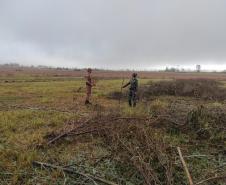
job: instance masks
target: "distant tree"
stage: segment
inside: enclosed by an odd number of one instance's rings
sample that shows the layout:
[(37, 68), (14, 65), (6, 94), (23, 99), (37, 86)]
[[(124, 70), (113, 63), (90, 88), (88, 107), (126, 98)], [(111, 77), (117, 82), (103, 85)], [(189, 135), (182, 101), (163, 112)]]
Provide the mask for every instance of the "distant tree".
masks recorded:
[(196, 65), (196, 72), (200, 72), (201, 70), (201, 65)]
[(166, 67), (165, 71), (168, 72), (179, 72), (179, 69), (172, 67), (170, 68)]

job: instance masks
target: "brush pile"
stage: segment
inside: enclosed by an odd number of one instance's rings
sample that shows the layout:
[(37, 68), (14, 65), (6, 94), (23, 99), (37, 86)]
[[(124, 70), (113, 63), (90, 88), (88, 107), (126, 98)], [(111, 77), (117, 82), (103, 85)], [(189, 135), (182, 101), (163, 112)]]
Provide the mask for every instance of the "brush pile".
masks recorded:
[[(210, 171), (216, 168), (219, 164), (216, 163), (217, 157), (225, 155), (226, 151), (224, 147), (225, 138), (226, 112), (223, 108), (215, 107), (210, 108), (205, 106), (189, 107), (185, 105), (175, 102), (168, 107), (169, 111), (159, 111), (158, 115), (150, 117), (123, 117), (119, 114), (103, 113), (98, 113), (98, 116), (92, 118), (81, 122), (72, 122), (70, 128), (52, 134), (46, 138), (49, 146), (66, 137), (74, 138), (77, 142), (80, 139), (89, 138), (93, 139), (102, 138), (103, 146), (109, 150), (110, 154), (106, 160), (112, 161), (116, 164), (118, 174), (117, 178), (109, 177), (107, 179), (118, 184), (124, 184), (131, 181), (136, 184), (146, 184), (150, 185), (155, 184), (167, 185), (182, 184), (187, 181), (183, 171), (183, 167), (180, 162), (176, 148), (177, 144), (172, 141), (172, 137), (178, 137), (182, 134), (189, 138), (187, 141), (183, 141), (183, 153), (193, 156), (193, 152), (199, 145), (200, 149), (205, 141), (208, 150), (203, 150), (201, 157), (205, 159), (203, 163), (207, 162), (211, 169), (207, 169), (202, 174), (207, 177), (212, 176)], [(196, 157), (189, 159), (191, 173), (195, 176), (196, 182), (201, 181), (200, 174), (202, 170), (199, 171)], [(216, 184), (221, 185), (222, 179), (217, 179), (210, 180)], [(218, 176), (226, 175), (223, 166), (223, 171), (219, 171)], [(104, 175), (100, 178), (106, 178)], [(100, 159), (104, 164), (104, 160)]]
[[(151, 82), (145, 85), (140, 86), (139, 89), (138, 96), (140, 100), (143, 99), (148, 99), (153, 96), (160, 96), (164, 95), (173, 96), (179, 96), (192, 97), (200, 99), (209, 100), (225, 100), (226, 98), (226, 89), (219, 86), (223, 85), (221, 83), (214, 80), (204, 79), (198, 79), (194, 80), (190, 79), (188, 80), (182, 79), (184, 80), (161, 81), (157, 82)], [(113, 92), (108, 95), (109, 98), (116, 99), (122, 98), (127, 96), (127, 93), (123, 93), (122, 96), (120, 92)]]
[(197, 80), (182, 80), (168, 81), (164, 81), (153, 83), (147, 86), (141, 87), (141, 93), (144, 97), (157, 96), (163, 95), (180, 96), (185, 96), (198, 98), (212, 100), (224, 100), (226, 97), (226, 90), (220, 87), (221, 84), (219, 82), (212, 80), (203, 79), (199, 79)]

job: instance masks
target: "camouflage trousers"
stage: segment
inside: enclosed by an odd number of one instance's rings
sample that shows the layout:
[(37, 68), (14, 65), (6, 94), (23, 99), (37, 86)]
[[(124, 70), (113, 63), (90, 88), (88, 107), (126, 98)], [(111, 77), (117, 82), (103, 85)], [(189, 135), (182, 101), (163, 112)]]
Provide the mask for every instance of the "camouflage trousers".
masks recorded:
[(130, 90), (129, 92), (129, 96), (128, 103), (129, 101), (129, 106), (131, 106), (135, 107), (136, 105), (137, 96), (137, 92), (133, 90)]

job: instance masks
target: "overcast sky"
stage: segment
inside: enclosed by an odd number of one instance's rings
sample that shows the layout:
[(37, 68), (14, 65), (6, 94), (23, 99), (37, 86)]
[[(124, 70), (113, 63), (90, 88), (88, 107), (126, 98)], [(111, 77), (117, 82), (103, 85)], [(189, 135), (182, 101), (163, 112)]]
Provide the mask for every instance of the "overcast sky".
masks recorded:
[(0, 0), (0, 63), (11, 61), (27, 65), (41, 65), (75, 67), (87, 67), (137, 69), (145, 69), (162, 68), (166, 66), (193, 67), (197, 64), (201, 64), (203, 68), (214, 69), (226, 69), (226, 0)]

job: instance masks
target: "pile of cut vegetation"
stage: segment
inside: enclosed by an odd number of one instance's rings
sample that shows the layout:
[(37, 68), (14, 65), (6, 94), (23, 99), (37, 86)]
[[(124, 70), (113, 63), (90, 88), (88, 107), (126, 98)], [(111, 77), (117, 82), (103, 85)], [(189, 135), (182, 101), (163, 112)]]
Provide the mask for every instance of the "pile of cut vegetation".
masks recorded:
[[(138, 95), (139, 99), (147, 99), (151, 97), (152, 96), (160, 96), (164, 95), (175, 96), (182, 96), (193, 97), (208, 100), (225, 100), (226, 98), (226, 88), (221, 87), (224, 85), (221, 82), (213, 80), (207, 79), (179, 79), (181, 80), (163, 81), (153, 82), (149, 82), (148, 84), (140, 86), (139, 88)], [(116, 91), (109, 94), (108, 93), (108, 97), (114, 99), (119, 99), (127, 97), (128, 92), (123, 93)]]
[(146, 97), (155, 96), (167, 95), (178, 96), (184, 96), (193, 97), (211, 100), (222, 100), (226, 99), (226, 89), (225, 89), (221, 87), (221, 83), (214, 80), (204, 79), (199, 79), (191, 80), (193, 79), (188, 80), (182, 79), (184, 80), (163, 81), (161, 81), (153, 83), (149, 83), (148, 85), (140, 87), (140, 96)]
[[(84, 169), (78, 170), (77, 164), (72, 164), (75, 166), (61, 167), (51, 166), (47, 164), (46, 167), (63, 170), (72, 174), (85, 174), (82, 178), (90, 178), (87, 180), (106, 182), (102, 184), (163, 184), (161, 185), (173, 184), (177, 185), (186, 183), (187, 179), (177, 151), (178, 145), (182, 150), (186, 160), (189, 165), (189, 169), (196, 184), (200, 184), (203, 182), (212, 183), (218, 185), (222, 185), (226, 177), (225, 170), (225, 149), (224, 145), (225, 139), (225, 122), (226, 118), (225, 107), (219, 106), (208, 107), (203, 105), (191, 107), (183, 106), (179, 106), (179, 102), (172, 102), (169, 108), (168, 106), (166, 111), (159, 111), (157, 116), (143, 117), (126, 117), (122, 115), (110, 112), (104, 112), (85, 121), (77, 122), (73, 122), (72, 128), (61, 131), (51, 134), (52, 138), (46, 137), (49, 147), (53, 144), (59, 144), (58, 142), (66, 137), (72, 139), (64, 141), (83, 141), (96, 140), (101, 141), (101, 146), (108, 150), (108, 155), (98, 159), (94, 166), (88, 167), (97, 171), (93, 175), (93, 170)], [(114, 164), (115, 172), (109, 175), (105, 172), (109, 170), (103, 169), (106, 164)], [(178, 132), (171, 132), (173, 127)], [(176, 114), (171, 110), (176, 108)], [(211, 171), (215, 171), (214, 175)]]

